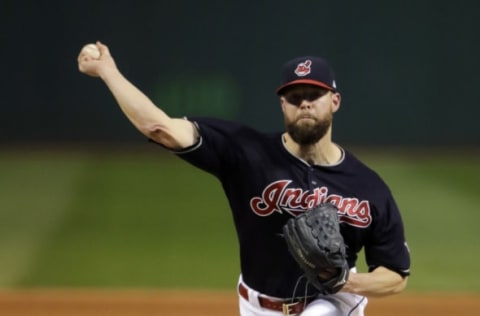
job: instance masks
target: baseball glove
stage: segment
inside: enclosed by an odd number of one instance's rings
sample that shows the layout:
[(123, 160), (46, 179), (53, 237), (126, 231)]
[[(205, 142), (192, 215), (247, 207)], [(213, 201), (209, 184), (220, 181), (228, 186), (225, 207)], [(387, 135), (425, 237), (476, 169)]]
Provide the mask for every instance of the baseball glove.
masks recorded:
[(323, 294), (332, 294), (337, 292), (343, 287), (347, 280), (349, 275), (349, 268), (346, 259), (346, 252), (343, 238), (340, 232), (337, 209), (332, 203), (324, 203), (294, 218), (289, 219), (283, 227), (284, 236), (290, 253), (302, 269), (309, 282)]

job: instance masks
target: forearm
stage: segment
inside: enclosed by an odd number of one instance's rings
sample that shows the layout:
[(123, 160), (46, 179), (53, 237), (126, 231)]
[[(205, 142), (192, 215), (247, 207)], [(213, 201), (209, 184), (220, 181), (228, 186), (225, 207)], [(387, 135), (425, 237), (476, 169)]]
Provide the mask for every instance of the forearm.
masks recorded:
[(99, 57), (92, 56), (87, 50), (82, 49), (77, 59), (79, 68), (81, 72), (93, 77), (100, 77), (105, 83), (113, 95), (121, 109), (136, 128), (148, 137), (165, 146), (174, 149), (180, 149), (193, 145), (199, 136), (198, 132), (193, 123), (184, 119), (180, 119), (170, 118), (164, 111), (159, 108), (142, 92), (123, 76), (118, 69), (111, 55), (107, 46), (99, 42), (92, 46), (97, 48), (99, 52)]
[(351, 273), (347, 282), (341, 291), (367, 296), (378, 297), (391, 295), (399, 293), (406, 287), (407, 279), (394, 272), (383, 267), (379, 267), (370, 273)]
[(101, 79), (103, 80), (113, 95), (121, 109), (135, 127), (141, 131), (145, 135), (150, 136), (151, 131), (163, 125), (166, 125), (170, 118), (151, 101), (148, 97), (129, 81), (115, 68), (109, 68), (103, 70), (100, 74)]
[(107, 68), (100, 73), (100, 76), (107, 86), (113, 95), (121, 109), (128, 118), (137, 129), (149, 138), (170, 148), (178, 149), (187, 147), (193, 144), (196, 140), (198, 136), (196, 131), (192, 123), (184, 119), (179, 119), (171, 118), (162, 110), (155, 105), (149, 98), (122, 75), (117, 68)]

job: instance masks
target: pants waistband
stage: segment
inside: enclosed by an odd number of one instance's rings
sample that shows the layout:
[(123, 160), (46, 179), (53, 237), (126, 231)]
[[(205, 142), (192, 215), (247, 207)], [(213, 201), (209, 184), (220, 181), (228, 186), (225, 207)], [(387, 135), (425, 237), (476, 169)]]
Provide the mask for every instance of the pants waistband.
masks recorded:
[[(258, 302), (261, 307), (264, 308), (276, 311), (284, 312), (284, 315), (299, 315), (304, 309), (306, 305), (313, 301), (316, 297), (307, 297), (301, 300), (295, 300), (292, 302), (291, 300), (287, 300), (273, 299), (261, 296), (257, 296)], [(238, 288), (238, 292), (240, 296), (249, 302), (249, 292), (247, 287), (240, 281)]]

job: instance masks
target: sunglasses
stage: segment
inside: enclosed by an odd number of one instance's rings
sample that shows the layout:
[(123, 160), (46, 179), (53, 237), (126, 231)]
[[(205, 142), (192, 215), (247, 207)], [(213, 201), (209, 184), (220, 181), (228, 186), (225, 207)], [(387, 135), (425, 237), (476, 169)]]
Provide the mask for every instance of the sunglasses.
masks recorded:
[(288, 92), (284, 94), (285, 99), (291, 104), (298, 106), (305, 100), (309, 102), (315, 101), (316, 100), (324, 95), (328, 93), (329, 90), (323, 89), (314, 89), (316, 90), (306, 91), (294, 91)]

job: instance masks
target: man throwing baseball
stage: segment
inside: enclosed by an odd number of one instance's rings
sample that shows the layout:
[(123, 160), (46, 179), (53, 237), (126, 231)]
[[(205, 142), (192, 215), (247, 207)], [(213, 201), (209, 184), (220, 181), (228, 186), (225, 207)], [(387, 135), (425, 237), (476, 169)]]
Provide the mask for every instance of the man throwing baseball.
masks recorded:
[[(241, 316), (278, 316), (283, 315), (326, 316), (363, 315), (368, 296), (385, 296), (401, 292), (406, 287), (410, 266), (410, 259), (400, 212), (388, 187), (377, 174), (361, 162), (350, 152), (332, 141), (332, 121), (341, 104), (341, 96), (337, 89), (333, 71), (323, 58), (310, 56), (296, 58), (283, 65), (281, 80), (277, 93), (284, 117), (285, 131), (267, 134), (238, 123), (212, 118), (171, 118), (120, 73), (106, 45), (96, 42), (101, 57), (96, 58), (83, 49), (78, 58), (79, 71), (88, 75), (101, 78), (112, 93), (121, 109), (134, 126), (148, 138), (166, 148), (182, 159), (220, 179), (231, 209), (239, 242), (241, 271), (238, 282), (239, 307)], [(357, 273), (356, 264), (358, 253), (363, 247), (369, 272)]]

